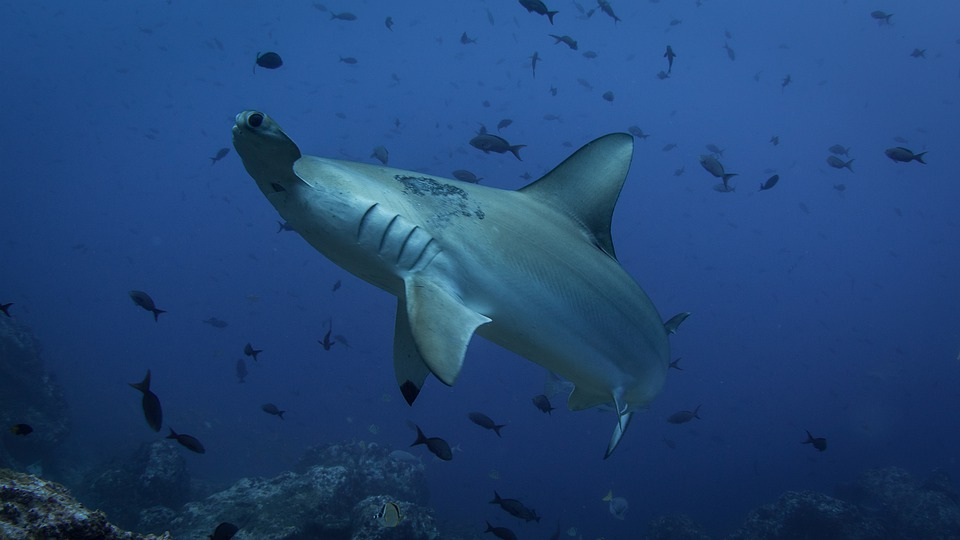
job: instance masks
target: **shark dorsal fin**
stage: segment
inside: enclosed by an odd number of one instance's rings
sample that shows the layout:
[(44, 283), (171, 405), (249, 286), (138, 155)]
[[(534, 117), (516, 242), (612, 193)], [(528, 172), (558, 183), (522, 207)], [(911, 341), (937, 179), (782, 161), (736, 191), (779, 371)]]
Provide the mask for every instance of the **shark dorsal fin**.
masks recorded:
[(589, 233), (598, 247), (612, 257), (616, 258), (611, 233), (612, 214), (630, 165), (633, 153), (633, 138), (627, 133), (612, 133), (599, 138), (584, 146), (544, 176), (519, 190), (562, 211), (581, 224)]

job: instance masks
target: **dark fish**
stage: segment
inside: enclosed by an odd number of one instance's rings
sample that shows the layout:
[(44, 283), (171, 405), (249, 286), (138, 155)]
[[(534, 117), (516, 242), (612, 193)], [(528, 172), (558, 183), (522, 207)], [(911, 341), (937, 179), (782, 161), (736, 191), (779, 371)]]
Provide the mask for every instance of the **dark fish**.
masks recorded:
[(781, 88), (782, 90), (792, 82), (791, 74), (787, 74), (782, 81)]
[(628, 128), (628, 132), (634, 136), (641, 139), (647, 139), (650, 135), (646, 133), (640, 128), (637, 126), (633, 125)]
[(394, 23), (394, 22), (392, 18), (393, 17), (387, 16), (384, 22), (385, 26), (390, 30), (392, 31), (392, 27)]
[(760, 185), (760, 191), (768, 190), (775, 186), (779, 180), (779, 175), (773, 175)]
[(598, 6), (602, 12), (614, 19), (615, 23), (622, 20), (616, 16), (608, 0), (598, 0)]
[(150, 389), (151, 373), (149, 369), (143, 381), (139, 383), (127, 383), (132, 387), (142, 392), (142, 407), (147, 423), (154, 431), (159, 432), (162, 425), (162, 409), (159, 399)]
[(736, 57), (735, 51), (730, 47), (728, 43), (725, 42), (724, 47), (727, 53), (728, 57), (731, 61), (735, 61)]
[(282, 221), (282, 222), (278, 220), (278, 227), (277, 234), (286, 231), (295, 232), (295, 228), (287, 221)]
[(11, 317), (8, 310), (15, 303), (8, 303), (6, 304), (0, 304), (0, 311), (2, 311), (2, 313), (8, 317)]
[(492, 430), (500, 437), (500, 429), (506, 425), (498, 425), (491, 419), (483, 413), (476, 412), (472, 412), (467, 415), (469, 419), (476, 424), (487, 429)]
[(802, 444), (812, 444), (814, 448), (821, 452), (825, 451), (827, 447), (827, 440), (822, 437), (814, 437), (808, 430), (806, 432), (808, 436), (807, 440), (802, 442)]
[(385, 165), (388, 163), (388, 151), (385, 147), (381, 145), (374, 148), (370, 157), (375, 158)]
[(542, 412), (549, 414), (555, 409), (551, 404), (547, 396), (542, 394), (538, 394), (532, 398), (532, 402), (535, 406), (538, 409)]
[(556, 96), (558, 92), (558, 89), (554, 86), (552, 84), (549, 90), (549, 91), (552, 96)]
[(769, 141), (770, 142), (775, 146), (779, 145), (780, 139), (778, 135), (772, 135)]
[(580, 85), (589, 90), (590, 90), (594, 89), (591, 83), (585, 79), (581, 78), (577, 78), (577, 81)]
[(466, 170), (456, 170), (452, 173), (455, 179), (462, 181), (472, 183), (478, 183), (482, 178), (478, 177), (470, 171)]
[(129, 295), (135, 304), (144, 309), (153, 313), (156, 321), (158, 321), (159, 314), (167, 312), (157, 308), (153, 300), (146, 292), (134, 290), (129, 292)]
[(606, 91), (602, 96), (603, 99), (609, 102), (613, 102), (614, 100), (614, 93), (611, 91)]
[(493, 504), (498, 504), (504, 510), (516, 517), (525, 521), (535, 521), (539, 522), (541, 518), (536, 514), (535, 510), (529, 508), (522, 504), (519, 500), (513, 499), (505, 499), (500, 497), (495, 490), (495, 498), (488, 503)]
[(238, 378), (240, 383), (245, 383), (245, 378), (248, 374), (246, 363), (243, 358), (239, 358), (236, 363), (236, 374)]
[(216, 328), (224, 328), (229, 325), (227, 322), (219, 319), (215, 317), (211, 317), (202, 321), (202, 322), (212, 326)]
[(427, 438), (423, 433), (418, 426), (414, 425), (417, 431), (417, 438), (413, 444), (412, 442), (411, 447), (422, 444), (426, 445), (429, 451), (442, 460), (448, 461), (452, 460), (452, 452), (448, 443), (443, 439), (436, 437)]
[(692, 411), (679, 411), (671, 415), (667, 418), (667, 422), (674, 424), (682, 424), (690, 421), (695, 418), (700, 419), (698, 412), (701, 405), (699, 405)]
[(586, 51), (582, 54), (585, 58), (590, 59), (594, 59), (598, 57), (598, 53), (594, 51)]
[(165, 438), (177, 440), (181, 445), (194, 452), (201, 454), (205, 453), (205, 449), (199, 440), (190, 435), (184, 434), (178, 434), (170, 427), (170, 434)]
[(511, 125), (514, 122), (510, 119), (502, 119), (499, 123), (498, 121), (497, 127), (498, 131)]
[(331, 338), (332, 327), (326, 333), (323, 340), (316, 340), (322, 346), (324, 350), (329, 351), (331, 347), (335, 344), (335, 341), (331, 341), (330, 336)]
[(16, 424), (10, 428), (10, 432), (15, 435), (22, 436), (26, 436), (33, 432), (34, 430), (29, 424), (20, 423)]
[(217, 162), (225, 157), (230, 152), (229, 148), (220, 148), (214, 156), (210, 158), (212, 162), (211, 165), (215, 164)]
[(532, 72), (534, 78), (535, 76), (536, 66), (538, 61), (540, 61), (540, 58), (537, 51), (536, 50), (530, 58), (531, 60)]
[(891, 20), (890, 20), (893, 15), (892, 13), (889, 14), (883, 11), (879, 10), (871, 11), (871, 17), (877, 20), (879, 24), (891, 24)]
[(706, 149), (712, 153), (720, 157), (723, 157), (723, 152), (725, 151), (717, 146), (718, 145), (712, 144), (708, 144), (704, 146), (706, 147)]
[(500, 153), (510, 152), (514, 154), (517, 159), (522, 160), (518, 151), (527, 145), (510, 145), (510, 143), (501, 137), (494, 135), (485, 133), (481, 133), (470, 140), (469, 144), (485, 153), (493, 152)]
[(850, 149), (849, 147), (845, 147), (839, 144), (834, 144), (828, 148), (828, 151), (833, 154), (839, 155), (843, 155), (849, 157), (849, 153)]
[(341, 280), (337, 280), (333, 285), (331, 289), (333, 293), (334, 292), (335, 292), (341, 288), (342, 284)]
[(283, 419), (283, 414), (287, 411), (281, 410), (276, 406), (272, 403), (266, 403), (261, 406), (261, 409), (265, 412), (269, 414), (277, 416), (281, 419)]
[(258, 52), (255, 62), (254, 71), (255, 72), (256, 65), (267, 69), (276, 69), (282, 66), (283, 62), (279, 54), (272, 52), (267, 52), (262, 54)]
[(502, 540), (517, 540), (517, 536), (510, 529), (503, 527), (496, 527), (492, 526), (489, 522), (486, 522), (487, 528), (484, 532), (488, 532), (493, 533), (493, 535)]
[(239, 530), (239, 527), (229, 522), (221, 522), (216, 528), (213, 534), (209, 536), (210, 540), (231, 540)]
[(848, 160), (850, 161), (845, 162), (841, 159), (833, 155), (829, 155), (826, 159), (828, 165), (834, 168), (841, 169), (845, 168), (853, 172), (852, 165), (853, 159)]
[(661, 80), (664, 80), (670, 77), (670, 74), (662, 70), (657, 73), (657, 78)]
[(574, 50), (578, 50), (578, 42), (571, 37), (567, 35), (560, 36), (549, 34), (549, 36), (555, 38), (555, 44), (563, 43), (567, 45), (570, 49)]
[(836, 190), (840, 192), (846, 191), (845, 190), (846, 188), (845, 184), (841, 184), (834, 184), (833, 187)]
[(912, 57), (917, 58), (926, 58), (926, 49), (921, 49), (915, 48), (911, 54)]
[(354, 65), (358, 63), (358, 60), (354, 57), (346, 57), (340, 56), (339, 59), (340, 62), (350, 65)]
[(553, 24), (553, 18), (559, 11), (549, 11), (545, 4), (540, 0), (519, 0), (520, 5), (525, 8), (526, 8), (529, 13), (535, 13), (547, 16), (550, 23)]
[(737, 175), (737, 173), (725, 173), (725, 170), (722, 164), (712, 155), (701, 155), (699, 159), (700, 163), (706, 171), (707, 171), (716, 178), (721, 178), (725, 186), (727, 185), (730, 178)]
[(674, 171), (674, 176), (678, 177), (684, 174), (685, 170), (685, 166), (682, 165), (682, 166)]
[(470, 38), (467, 34), (466, 32), (463, 32), (460, 38), (460, 42), (465, 45), (468, 44), (473, 44), (477, 43), (477, 42), (476, 38)]
[(922, 157), (928, 152), (922, 152), (918, 154), (914, 154), (911, 150), (903, 147), (895, 147), (893, 148), (889, 148), (885, 150), (885, 154), (894, 161), (899, 162), (907, 162), (916, 161), (922, 164), (926, 164)]
[(672, 67), (673, 61), (676, 56), (671, 46), (667, 45), (665, 54), (663, 56), (668, 59), (668, 68), (667, 72), (669, 73), (672, 71)]
[(252, 345), (248, 342), (244, 348), (244, 355), (252, 357), (256, 362), (258, 359), (258, 354), (264, 351), (255, 349), (254, 349)]
[(335, 13), (331, 11), (331, 20), (353, 21), (357, 20), (357, 16), (349, 12)]
[(672, 368), (681, 371), (685, 370), (683, 368), (679, 367), (679, 361), (683, 359), (681, 357), (675, 360), (671, 361), (668, 366), (668, 369)]
[(680, 312), (675, 315), (668, 320), (664, 324), (664, 328), (668, 335), (674, 334), (677, 332), (677, 328), (690, 316), (690, 312)]
[(677, 143), (668, 143), (662, 147), (662, 151), (666, 152), (670, 151), (674, 149), (678, 146)]

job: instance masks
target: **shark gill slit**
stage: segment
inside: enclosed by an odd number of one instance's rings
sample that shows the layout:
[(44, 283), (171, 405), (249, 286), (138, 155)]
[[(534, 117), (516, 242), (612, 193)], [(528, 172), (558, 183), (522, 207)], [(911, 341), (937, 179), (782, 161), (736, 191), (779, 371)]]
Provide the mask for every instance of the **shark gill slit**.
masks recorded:
[[(428, 252), (430, 247), (434, 244), (435, 240), (432, 236), (430, 239), (424, 246), (417, 258), (411, 266), (411, 269), (418, 268), (421, 261)], [(428, 266), (432, 261), (442, 250), (439, 247), (435, 249), (433, 254), (430, 258), (423, 266), (424, 267)]]
[(385, 245), (387, 242), (390, 235), (390, 231), (393, 226), (398, 220), (400, 218), (399, 214), (395, 214), (391, 219), (388, 224), (384, 228), (381, 237), (378, 249), (378, 253), (383, 253)]
[(403, 257), (405, 251), (410, 240), (419, 227), (420, 226), (414, 225), (410, 230), (404, 239), (400, 249), (398, 251), (395, 264), (399, 264)]
[(373, 203), (364, 213), (359, 222), (357, 232), (357, 239), (359, 240), (363, 237), (363, 233), (366, 226), (368, 217), (370, 217), (372, 213), (379, 205), (379, 203)]

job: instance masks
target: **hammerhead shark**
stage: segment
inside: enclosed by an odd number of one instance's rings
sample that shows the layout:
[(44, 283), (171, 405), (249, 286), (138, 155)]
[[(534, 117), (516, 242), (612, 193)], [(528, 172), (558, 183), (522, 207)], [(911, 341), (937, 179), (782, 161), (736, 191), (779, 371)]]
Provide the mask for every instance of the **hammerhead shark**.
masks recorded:
[(618, 263), (611, 235), (612, 215), (633, 156), (633, 140), (629, 134), (613, 133), (591, 141), (546, 175), (519, 190), (506, 190), (382, 166), (304, 155), (274, 120), (262, 112), (248, 111), (237, 114), (232, 141), (246, 169), (267, 199), (304, 239), (336, 265), (398, 297), (393, 351), (396, 380), (406, 401), (412, 405), (430, 373), (447, 385), (453, 385), (460, 373), (469, 341), (475, 333), (569, 380), (575, 386), (567, 401), (571, 411), (609, 404), (617, 413), (617, 422), (604, 457), (611, 456), (636, 411), (645, 408), (662, 389), (671, 356), (667, 331), (649, 297)]

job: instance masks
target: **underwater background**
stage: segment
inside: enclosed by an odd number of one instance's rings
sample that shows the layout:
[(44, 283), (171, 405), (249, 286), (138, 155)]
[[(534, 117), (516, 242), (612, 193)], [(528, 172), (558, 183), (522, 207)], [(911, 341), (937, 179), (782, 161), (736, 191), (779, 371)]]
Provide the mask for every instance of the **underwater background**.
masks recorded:
[[(358, 439), (419, 455), (425, 462), (431, 507), (445, 520), (476, 525), (500, 521), (526, 539), (574, 526), (586, 538), (633, 538), (656, 516), (683, 512), (716, 536), (735, 530), (749, 510), (791, 489), (829, 492), (871, 467), (898, 466), (922, 476), (936, 468), (958, 478), (956, 414), (960, 351), (960, 152), (960, 5), (947, 1), (676, 1), (611, 3), (619, 22), (589, 2), (551, 1), (554, 23), (513, 1), (189, 2), (4, 2), (0, 197), (0, 302), (41, 340), (45, 365), (63, 388), (72, 431), (54, 452), (79, 471), (166, 436), (168, 426), (202, 439), (206, 454), (184, 452), (191, 475), (215, 486), (286, 471), (312, 446)], [(462, 168), (476, 173), (485, 185), (514, 190), (543, 175), (582, 145), (606, 133), (639, 128), (633, 163), (614, 215), (613, 235), (619, 261), (651, 297), (664, 319), (684, 310), (693, 313), (671, 339), (674, 357), (683, 357), (649, 410), (635, 417), (615, 454), (601, 460), (616, 419), (607, 412), (569, 412), (561, 395), (548, 416), (530, 404), (548, 380), (544, 369), (477, 337), (471, 343), (459, 381), (451, 388), (430, 377), (414, 407), (405, 404), (394, 378), (391, 353), (396, 299), (340, 269), (292, 232), (278, 231), (277, 214), (244, 170), (229, 140), (235, 114), (259, 109), (278, 121), (306, 154), (367, 162), (378, 145), (389, 150), (389, 166), (445, 177)], [(165, 416), (160, 435), (145, 426), (139, 393), (129, 387), (149, 370)], [(483, 124), (492, 134), (503, 118), (513, 122), (499, 131), (522, 155), (484, 153), (468, 144)], [(495, 490), (535, 508), (544, 521), (519, 525), (489, 502)], [(414, 442), (412, 422), (455, 447), (452, 462), (439, 461)], [(716, 191), (717, 181), (698, 161), (714, 143), (735, 191)], [(131, 302), (129, 290), (146, 290), (164, 312), (157, 319)], [(501, 439), (466, 419), (477, 410), (505, 426)], [(925, 163), (892, 161), (883, 151), (900, 146), (921, 154)], [(831, 145), (849, 147), (850, 170), (827, 164)], [(630, 502), (621, 521), (601, 499), (609, 492)], [(258, 54), (272, 51), (284, 59), (278, 69), (253, 68)], [(700, 418), (675, 426), (666, 417), (699, 406)], [(345, 339), (327, 350), (317, 343), (329, 330)], [(830, 442), (823, 453), (806, 443), (807, 431)], [(260, 410), (270, 401), (286, 412), (283, 421)], [(250, 371), (240, 385), (235, 368), (241, 357)], [(256, 362), (242, 352), (246, 343), (263, 350)], [(781, 177), (775, 187), (757, 191), (772, 173)], [(668, 75), (664, 51), (669, 44), (676, 55)], [(575, 51), (547, 34), (575, 38)], [(5, 446), (21, 442), (4, 429)]]

